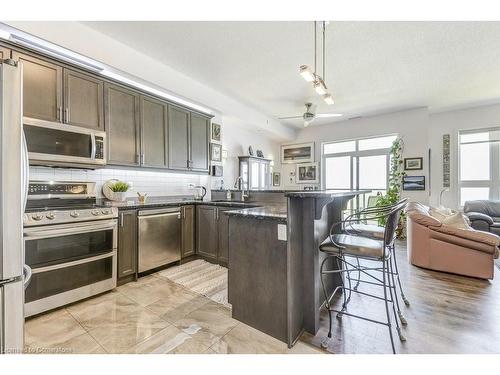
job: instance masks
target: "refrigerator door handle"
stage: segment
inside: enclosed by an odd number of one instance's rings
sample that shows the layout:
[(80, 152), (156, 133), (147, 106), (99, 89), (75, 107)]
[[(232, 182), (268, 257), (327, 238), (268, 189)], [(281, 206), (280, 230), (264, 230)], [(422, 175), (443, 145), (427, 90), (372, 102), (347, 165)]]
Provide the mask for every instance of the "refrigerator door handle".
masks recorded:
[(23, 285), (25, 290), (29, 285), (32, 277), (32, 268), (25, 264), (23, 267), (24, 279)]
[(25, 211), (27, 202), (29, 185), (29, 161), (27, 145), (25, 135), (23, 130), (22, 134), (22, 138), (23, 166), (22, 174), (23, 182), (23, 212)]

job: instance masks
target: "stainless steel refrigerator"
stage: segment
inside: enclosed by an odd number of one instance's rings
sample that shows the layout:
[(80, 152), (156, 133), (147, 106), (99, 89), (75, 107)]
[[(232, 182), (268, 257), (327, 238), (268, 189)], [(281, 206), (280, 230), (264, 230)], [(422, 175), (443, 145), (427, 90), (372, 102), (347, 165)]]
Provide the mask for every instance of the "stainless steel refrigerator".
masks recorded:
[(29, 282), (30, 274), (30, 269), (24, 265), (23, 218), (27, 194), (28, 178), (28, 162), (22, 126), (22, 64), (17, 64), (11, 60), (0, 60), (0, 168), (0, 299), (0, 353), (14, 353), (22, 351), (24, 338), (24, 285)]

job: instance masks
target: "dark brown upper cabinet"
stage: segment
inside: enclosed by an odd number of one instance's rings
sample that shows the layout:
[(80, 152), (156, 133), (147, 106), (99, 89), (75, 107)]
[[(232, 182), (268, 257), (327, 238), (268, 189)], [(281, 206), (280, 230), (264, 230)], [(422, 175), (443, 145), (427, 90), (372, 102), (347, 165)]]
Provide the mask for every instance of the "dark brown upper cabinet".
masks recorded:
[(104, 131), (103, 91), (104, 82), (89, 75), (78, 72), (68, 69), (64, 69), (64, 108), (63, 119), (65, 123), (78, 126)]
[(14, 60), (22, 62), (23, 66), (23, 116), (55, 122), (63, 122), (62, 91), (62, 81), (63, 69), (62, 67), (47, 61), (13, 51), (12, 56)]
[(189, 149), (190, 112), (180, 107), (169, 105), (168, 127), (169, 139), (168, 145), (169, 167), (170, 169), (188, 170), (190, 166)]
[(141, 165), (149, 167), (168, 168), (168, 157), (167, 153), (168, 147), (168, 140), (167, 136), (168, 132), (167, 126), (168, 106), (166, 103), (148, 97), (142, 96), (141, 101)]
[(1, 60), (5, 59), (9, 59), (11, 56), (11, 50), (2, 46), (0, 46), (0, 58)]
[(209, 147), (210, 127), (210, 119), (201, 115), (195, 113), (191, 113), (190, 126), (190, 167), (193, 171), (208, 172), (209, 168), (209, 160), (208, 158), (209, 152), (208, 145)]
[(23, 65), (23, 88), (24, 116), (54, 122), (58, 122), (100, 130), (104, 130), (103, 95), (103, 81), (95, 77), (66, 68), (48, 61), (14, 51), (12, 55), (14, 60), (21, 61)]
[(130, 90), (117, 86), (109, 84), (104, 85), (105, 126), (108, 138), (108, 164), (135, 166), (140, 166), (140, 128), (140, 118), (139, 114), (140, 110), (140, 95)]
[(209, 167), (208, 152), (209, 142), (210, 120), (209, 118), (176, 106), (170, 104), (169, 109), (168, 125), (169, 133), (169, 168), (173, 169), (194, 171), (201, 172), (208, 172)]

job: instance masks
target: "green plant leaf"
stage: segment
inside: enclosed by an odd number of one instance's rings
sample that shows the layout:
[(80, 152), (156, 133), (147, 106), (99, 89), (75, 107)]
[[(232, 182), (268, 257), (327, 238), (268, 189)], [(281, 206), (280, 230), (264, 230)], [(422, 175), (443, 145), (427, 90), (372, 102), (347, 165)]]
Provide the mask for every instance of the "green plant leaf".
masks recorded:
[(130, 186), (128, 183), (122, 181), (118, 181), (111, 185), (110, 184), (110, 189), (114, 192), (127, 192)]

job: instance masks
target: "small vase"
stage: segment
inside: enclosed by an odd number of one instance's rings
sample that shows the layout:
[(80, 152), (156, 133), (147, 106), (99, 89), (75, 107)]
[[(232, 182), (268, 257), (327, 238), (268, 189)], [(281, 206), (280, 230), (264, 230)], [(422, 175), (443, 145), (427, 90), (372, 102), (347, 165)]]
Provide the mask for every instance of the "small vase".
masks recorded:
[(113, 201), (117, 201), (122, 202), (126, 200), (127, 193), (125, 192), (113, 192), (112, 195), (112, 199)]

